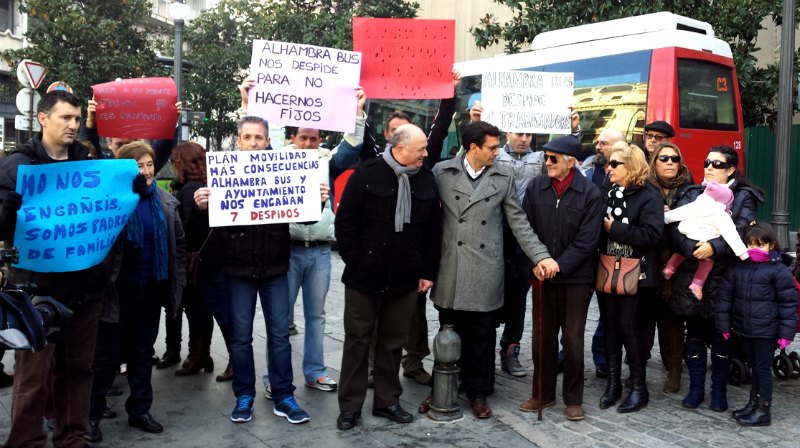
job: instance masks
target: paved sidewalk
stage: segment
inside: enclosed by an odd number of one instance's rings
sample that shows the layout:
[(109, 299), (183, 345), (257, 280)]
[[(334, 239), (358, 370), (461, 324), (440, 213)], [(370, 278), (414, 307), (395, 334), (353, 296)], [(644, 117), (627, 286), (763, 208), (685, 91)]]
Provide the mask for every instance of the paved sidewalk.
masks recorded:
[[(613, 409), (601, 410), (597, 407), (605, 382), (595, 378), (589, 349), (598, 314), (594, 299), (587, 322), (585, 403), (586, 419), (580, 422), (569, 422), (563, 416), (564, 406), (560, 399), (560, 380), (557, 406), (545, 410), (543, 421), (537, 422), (535, 414), (522, 413), (516, 406), (530, 395), (531, 375), (521, 378), (512, 377), (499, 370), (499, 356), (497, 362), (496, 393), (488, 399), (495, 417), (485, 420), (475, 419), (469, 411), (468, 401), (461, 397), (465, 418), (455, 423), (437, 424), (420, 415), (408, 426), (371, 416), (371, 391), (368, 397), (360, 424), (353, 430), (341, 433), (335, 426), (338, 409), (336, 394), (305, 387), (301, 370), (303, 334), (302, 306), (298, 303), (296, 321), (301, 335), (291, 337), (297, 401), (311, 414), (311, 422), (296, 426), (272, 414), (272, 402), (265, 399), (262, 393), (257, 397), (253, 422), (242, 424), (231, 423), (228, 418), (235, 404), (229, 383), (216, 383), (213, 377), (225, 367), (228, 355), (217, 331), (212, 348), (216, 365), (215, 373), (178, 378), (173, 376), (174, 368), (153, 371), (155, 400), (152, 415), (165, 426), (164, 434), (152, 435), (128, 427), (124, 409), (124, 397), (110, 398), (110, 404), (120, 415), (115, 419), (101, 422), (104, 438), (101, 447), (222, 447), (247, 446), (288, 447), (533, 447), (721, 447), (730, 448), (756, 446), (800, 447), (800, 380), (776, 381), (772, 427), (748, 429), (737, 426), (728, 414), (709, 411), (707, 401), (698, 410), (685, 410), (680, 404), (688, 382), (685, 372), (681, 395), (665, 395), (660, 392), (665, 375), (656, 347), (647, 373), (651, 404), (644, 410), (633, 414), (618, 414)], [(327, 303), (326, 360), (332, 377), (338, 379), (343, 339), (343, 288), (340, 279), (343, 266), (338, 254), (334, 253), (332, 284)], [(401, 377), (405, 391), (401, 398), (403, 407), (415, 414), (417, 406), (430, 390)], [(259, 309), (254, 332), (257, 375), (263, 374), (266, 343), (264, 322)], [(9, 429), (11, 388), (0, 390), (0, 439), (5, 440)], [(729, 402), (733, 409), (746, 402), (748, 390), (744, 387), (729, 387)], [(431, 342), (438, 327), (436, 311), (429, 304), (428, 313)], [(532, 364), (529, 344), (522, 344), (521, 362), (529, 368)], [(7, 353), (3, 360), (8, 371), (13, 364), (12, 353)], [(156, 350), (159, 355), (164, 351), (163, 337), (159, 337)], [(116, 381), (128, 391), (124, 375)], [(524, 340), (531, 341), (529, 320)], [(424, 363), (430, 371), (432, 358)], [(796, 342), (791, 348), (800, 350)]]

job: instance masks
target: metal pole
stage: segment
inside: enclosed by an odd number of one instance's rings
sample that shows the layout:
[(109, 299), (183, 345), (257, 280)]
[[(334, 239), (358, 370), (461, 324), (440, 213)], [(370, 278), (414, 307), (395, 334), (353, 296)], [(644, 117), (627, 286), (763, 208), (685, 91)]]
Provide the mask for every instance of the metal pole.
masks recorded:
[(773, 200), (772, 223), (778, 238), (778, 242), (781, 248), (789, 248), (789, 217), (788, 208), (789, 190), (789, 171), (791, 140), (792, 98), (792, 75), (794, 64), (795, 19), (796, 0), (784, 0), (781, 30), (778, 106), (776, 136), (775, 165), (775, 177), (773, 189)]
[[(177, 92), (178, 101), (183, 101), (182, 84), (182, 36), (184, 24), (184, 19), (174, 19), (175, 35), (174, 66), (174, 75)], [(180, 115), (178, 124), (179, 128), (177, 135), (176, 143), (178, 143), (182, 140), (183, 128), (183, 114)]]
[(35, 90), (31, 84), (31, 90), (29, 98), (29, 111), (28, 116), (29, 120), (28, 139), (33, 138), (34, 128), (33, 124), (34, 110), (33, 112), (34, 100)]

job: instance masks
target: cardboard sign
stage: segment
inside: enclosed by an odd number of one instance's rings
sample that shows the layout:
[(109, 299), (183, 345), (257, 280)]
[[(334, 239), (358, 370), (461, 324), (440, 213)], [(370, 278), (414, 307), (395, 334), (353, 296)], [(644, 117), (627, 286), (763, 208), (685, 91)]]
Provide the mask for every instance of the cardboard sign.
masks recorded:
[(569, 107), (573, 101), (574, 73), (550, 73), (526, 71), (490, 71), (483, 74), (481, 90), (481, 103), (484, 109), (482, 120), (490, 123), (507, 132), (518, 132), (542, 134), (568, 134), (572, 131)]
[(353, 18), (353, 49), (362, 53), (363, 57), (361, 76), (361, 84), (369, 98), (400, 99), (430, 99), (453, 98), (454, 90), (452, 72), (454, 59), (455, 39), (455, 20), (389, 19)]
[(38, 272), (68, 272), (82, 270), (102, 262), (139, 201), (139, 196), (132, 191), (133, 178), (138, 174), (136, 162), (130, 159), (55, 163), (40, 165), (20, 165), (16, 190), (23, 198), (22, 208), (18, 211), (14, 242), (19, 251), (19, 262), (16, 267)]
[(361, 54), (354, 52), (307, 45), (260, 40), (253, 43), (250, 77), (256, 82), (249, 92), (247, 114), (265, 118), (269, 123), (351, 133), (355, 130), (357, 99), (355, 91), (359, 84)]
[(98, 134), (104, 137), (139, 139), (173, 139), (178, 117), (175, 105), (177, 101), (177, 91), (174, 81), (170, 78), (137, 78), (110, 82), (92, 86), (95, 101), (97, 102), (96, 115)]
[(319, 183), (328, 180), (321, 177), (319, 170), (320, 165), (317, 150), (280, 149), (274, 150), (219, 152), (207, 153), (207, 180), (211, 190), (209, 198), (209, 223), (210, 227), (318, 221), (321, 216), (321, 209)]

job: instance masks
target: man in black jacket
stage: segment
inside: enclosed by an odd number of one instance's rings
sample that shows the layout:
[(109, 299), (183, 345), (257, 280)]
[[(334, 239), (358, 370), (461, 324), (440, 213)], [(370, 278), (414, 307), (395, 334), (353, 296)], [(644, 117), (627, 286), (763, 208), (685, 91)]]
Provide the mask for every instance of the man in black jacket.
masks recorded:
[[(563, 391), (566, 407), (565, 416), (572, 421), (585, 418), (582, 406), (584, 378), (584, 334), (588, 302), (595, 279), (595, 254), (601, 230), (603, 198), (598, 188), (578, 172), (576, 165), (581, 146), (573, 136), (565, 136), (553, 140), (544, 145), (547, 176), (536, 177), (527, 187), (523, 207), (534, 230), (559, 265), (559, 273), (553, 278), (542, 283), (542, 297), (534, 297), (533, 309), (534, 361), (533, 396), (519, 406), (522, 411), (533, 412), (538, 409), (540, 399), (544, 408), (555, 405), (556, 372), (559, 328), (563, 334), (564, 358), (564, 372)], [(542, 375), (542, 397), (537, 394), (538, 375)], [(542, 340), (538, 340), (540, 321)]]
[(404, 340), (408, 330), (408, 317), (414, 309), (418, 293), (426, 293), (432, 286), (437, 274), (441, 247), (441, 215), (436, 184), (432, 173), (422, 165), (427, 153), (427, 139), (421, 129), (410, 123), (398, 128), (392, 137), (390, 150), (384, 152), (381, 157), (363, 163), (350, 178), (342, 195), (336, 219), (336, 237), (345, 267), (342, 280), (345, 285), (344, 344), (339, 390), (340, 415), (336, 427), (347, 431), (356, 425), (366, 395), (369, 342), (377, 321), (377, 338), (375, 348), (375, 390), (372, 414), (401, 423), (410, 423), (414, 417), (400, 407), (399, 400), (402, 390), (397, 374)]
[[(52, 383), (52, 398), (55, 404), (55, 418), (57, 425), (53, 433), (53, 446), (82, 446), (86, 443), (82, 437), (88, 425), (90, 392), (92, 383), (91, 368), (104, 289), (108, 281), (107, 269), (101, 264), (81, 271), (58, 273), (40, 273), (11, 267), (8, 276), (11, 283), (33, 282), (37, 285), (39, 294), (54, 297), (75, 312), (70, 325), (61, 329), (61, 339), (57, 344), (50, 343), (40, 352), (16, 351), (16, 366), (12, 402), (11, 429), (5, 446), (45, 446), (47, 438), (42, 426), (48, 394), (48, 383)], [(56, 90), (45, 95), (39, 103), (37, 117), (43, 129), (0, 162), (0, 236), (6, 243), (6, 247), (12, 247), (17, 213), (22, 204), (22, 198), (15, 190), (19, 165), (56, 163), (71, 161), (88, 160), (88, 149), (75, 140), (81, 116), (81, 102), (72, 94)]]

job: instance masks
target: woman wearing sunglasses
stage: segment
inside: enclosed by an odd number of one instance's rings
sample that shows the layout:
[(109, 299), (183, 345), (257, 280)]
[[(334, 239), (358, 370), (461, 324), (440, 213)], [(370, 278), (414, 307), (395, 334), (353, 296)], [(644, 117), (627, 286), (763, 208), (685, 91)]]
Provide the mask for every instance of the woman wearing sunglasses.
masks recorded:
[(605, 391), (599, 405), (602, 410), (613, 406), (621, 396), (621, 352), (624, 344), (630, 366), (631, 392), (617, 409), (619, 413), (635, 412), (646, 406), (649, 400), (645, 377), (646, 358), (639, 337), (637, 309), (640, 301), (639, 290), (657, 286), (657, 250), (662, 238), (664, 211), (663, 201), (657, 190), (647, 181), (649, 169), (643, 151), (637, 146), (618, 141), (612, 148), (607, 169), (608, 177), (613, 186), (607, 195), (603, 228), (599, 248), (600, 254), (610, 256), (616, 259), (641, 260), (641, 271), (636, 292), (631, 294), (597, 292), (602, 312), (606, 319), (606, 347), (609, 375)]
[[(662, 362), (667, 368), (667, 377), (662, 389), (663, 393), (678, 393), (680, 389), (684, 343), (684, 320), (672, 313), (667, 305), (671, 297), (670, 282), (659, 275), (657, 288), (647, 288), (641, 292), (642, 299), (639, 310), (640, 340), (644, 345), (644, 355), (647, 360), (654, 344), (656, 324), (658, 328), (660, 350)], [(657, 145), (651, 156), (648, 180), (662, 195), (665, 212), (676, 207), (679, 200), (691, 189), (700, 187), (694, 185), (690, 171), (683, 161), (680, 149), (672, 143), (662, 143)], [(658, 266), (663, 266), (670, 254), (667, 238), (668, 233), (666, 229), (659, 245)]]
[[(736, 259), (729, 245), (720, 237), (705, 241), (695, 241), (677, 231), (677, 226), (669, 228), (671, 250), (679, 252), (688, 259), (678, 267), (672, 278), (671, 298), (669, 305), (673, 313), (686, 319), (686, 361), (690, 380), (689, 391), (682, 404), (686, 408), (696, 409), (704, 400), (707, 359), (707, 346), (711, 347), (711, 409), (718, 412), (727, 411), (727, 383), (730, 365), (728, 341), (715, 331), (714, 312), (714, 302), (722, 275)], [(731, 189), (733, 196), (730, 213), (739, 234), (743, 237), (747, 223), (756, 220), (757, 204), (764, 201), (763, 192), (744, 178), (738, 166), (738, 155), (729, 145), (712, 146), (704, 164), (703, 186), (690, 189), (678, 201), (677, 206), (691, 203), (699, 197), (708, 182), (716, 182)], [(701, 301), (689, 289), (697, 267), (697, 260), (708, 259), (714, 260), (714, 265), (703, 287)]]

